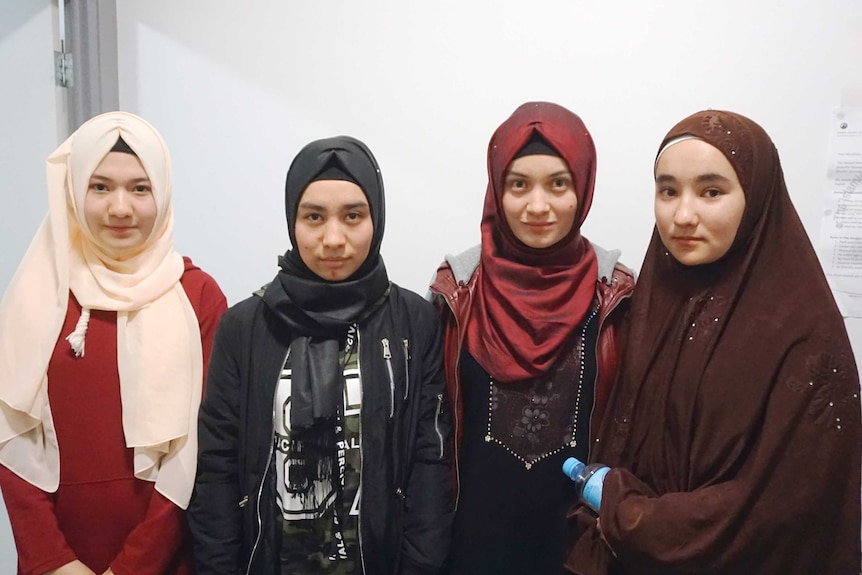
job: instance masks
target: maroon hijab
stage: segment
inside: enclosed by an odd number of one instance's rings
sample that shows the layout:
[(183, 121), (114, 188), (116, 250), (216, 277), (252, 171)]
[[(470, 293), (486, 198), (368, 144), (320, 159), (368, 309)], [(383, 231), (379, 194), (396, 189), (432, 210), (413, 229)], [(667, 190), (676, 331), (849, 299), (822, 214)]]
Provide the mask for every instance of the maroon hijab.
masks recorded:
[[(589, 212), (593, 194), (596, 169), (596, 152), (591, 136), (579, 116), (553, 103), (533, 102), (521, 105), (497, 130), (490, 141), (488, 155), (489, 178), (481, 226), (482, 244), (477, 288), (468, 326), (467, 344), (470, 353), (489, 374), (500, 381), (511, 382), (537, 377), (548, 372), (566, 347), (565, 342), (582, 321), (590, 307), (597, 279), (597, 261), (592, 245), (580, 234), (580, 227)], [(528, 247), (516, 237), (508, 225), (501, 205), (506, 173), (515, 156), (537, 131), (560, 155), (572, 173), (578, 202), (576, 219), (572, 229), (564, 238), (552, 246), (540, 249)]]
[(750, 119), (725, 111), (702, 111), (683, 120), (669, 132), (662, 144), (688, 134), (718, 148), (734, 167), (745, 194), (746, 206), (738, 233), (728, 253), (715, 263), (698, 266), (679, 265), (654, 231), (633, 298), (630, 331), (621, 370), (593, 458), (615, 468), (606, 477), (601, 512), (601, 529), (618, 556), (615, 560), (598, 537), (594, 519), (583, 509), (574, 510), (581, 530), (567, 564), (576, 573), (659, 573), (764, 574), (859, 573), (860, 563), (860, 413), (858, 374), (844, 325), (812, 247), (788, 195), (776, 149), (765, 131)]

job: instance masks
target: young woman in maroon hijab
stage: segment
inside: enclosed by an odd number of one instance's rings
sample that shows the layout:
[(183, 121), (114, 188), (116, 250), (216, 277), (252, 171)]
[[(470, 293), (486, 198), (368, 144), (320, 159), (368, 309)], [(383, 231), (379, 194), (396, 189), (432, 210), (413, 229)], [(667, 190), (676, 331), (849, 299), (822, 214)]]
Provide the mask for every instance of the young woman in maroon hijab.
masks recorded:
[(580, 530), (566, 565), (574, 572), (586, 575), (604, 574), (753, 573), (760, 575), (858, 574), (860, 570), (860, 411), (858, 374), (845, 328), (811, 244), (789, 198), (776, 149), (762, 128), (747, 118), (727, 111), (701, 111), (681, 121), (663, 140), (656, 163), (656, 225), (633, 300), (629, 340), (593, 460), (612, 466), (605, 479), (599, 519), (583, 508), (573, 510)]
[(576, 498), (573, 484), (559, 471), (565, 457), (587, 458), (592, 430), (600, 419), (617, 366), (617, 327), (634, 284), (631, 272), (616, 262), (619, 252), (608, 252), (592, 244), (579, 233), (592, 201), (597, 159), (592, 138), (579, 117), (554, 103), (526, 103), (497, 129), (489, 145), (488, 166), (489, 178), (481, 227), (482, 244), (456, 257), (448, 256), (430, 289), (443, 317), (446, 380), (455, 405), (460, 498), (450, 564), (452, 574), (546, 574), (561, 572), (571, 534), (564, 515)]

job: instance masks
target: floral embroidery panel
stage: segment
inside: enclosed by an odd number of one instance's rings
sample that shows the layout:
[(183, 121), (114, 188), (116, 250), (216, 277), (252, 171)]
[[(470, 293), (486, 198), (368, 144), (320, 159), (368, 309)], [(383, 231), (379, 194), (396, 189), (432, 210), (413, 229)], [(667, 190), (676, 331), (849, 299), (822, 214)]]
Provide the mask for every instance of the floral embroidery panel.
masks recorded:
[[(569, 446), (574, 447), (576, 443), (573, 433), (578, 424), (579, 410), (584, 410), (581, 425), (588, 425), (593, 394), (595, 357), (584, 357), (584, 335), (597, 314), (594, 309), (571, 348), (548, 375), (527, 382), (505, 383), (491, 379), (490, 386), (488, 435), (485, 440), (499, 443), (529, 467), (534, 463)], [(589, 381), (584, 381), (585, 363), (588, 359), (591, 367)], [(580, 405), (586, 397), (588, 405)], [(585, 385), (590, 386), (585, 395)]]

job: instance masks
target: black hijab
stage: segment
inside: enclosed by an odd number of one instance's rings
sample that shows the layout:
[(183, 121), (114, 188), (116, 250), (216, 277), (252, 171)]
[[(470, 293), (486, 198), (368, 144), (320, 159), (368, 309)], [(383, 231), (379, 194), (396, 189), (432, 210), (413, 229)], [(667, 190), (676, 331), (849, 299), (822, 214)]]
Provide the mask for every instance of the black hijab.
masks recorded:
[(334, 416), (337, 404), (341, 397), (342, 369), (339, 361), (341, 344), (345, 341), (349, 327), (370, 315), (384, 302), (389, 291), (389, 280), (379, 251), (383, 235), (385, 220), (384, 189), (379, 167), (372, 153), (364, 143), (352, 137), (340, 136), (311, 142), (302, 149), (292, 162), (287, 174), (285, 189), (285, 205), (290, 242), (296, 248), (295, 225), (298, 204), (307, 186), (314, 181), (325, 179), (345, 179), (356, 183), (363, 191), (369, 204), (373, 227), (373, 237), (368, 256), (358, 269), (346, 280), (335, 282), (327, 281), (312, 272), (301, 259), (298, 249), (289, 250), (278, 259), (281, 270), (262, 296), (265, 303), (274, 316), (289, 327), (291, 335), (292, 388), (291, 393), (291, 427), (309, 427), (315, 418)]

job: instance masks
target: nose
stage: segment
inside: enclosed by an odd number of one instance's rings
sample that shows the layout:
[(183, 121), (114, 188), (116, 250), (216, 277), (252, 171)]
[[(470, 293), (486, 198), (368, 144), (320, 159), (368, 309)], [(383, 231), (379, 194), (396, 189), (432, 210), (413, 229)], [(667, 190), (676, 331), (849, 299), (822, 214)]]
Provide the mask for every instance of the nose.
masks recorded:
[(696, 207), (694, 204), (694, 200), (687, 194), (682, 194), (678, 201), (674, 214), (674, 224), (680, 227), (686, 227), (697, 226), (698, 220)]
[(345, 243), (345, 235), (340, 222), (335, 218), (331, 218), (325, 225), (323, 239), (323, 246), (328, 249), (336, 249), (342, 247)]
[(541, 216), (547, 214), (550, 208), (544, 192), (539, 186), (535, 186), (528, 194), (527, 199), (526, 211), (529, 216)]
[(119, 189), (114, 191), (111, 195), (108, 207), (108, 212), (109, 216), (121, 218), (129, 217), (132, 213), (132, 205), (128, 190)]

